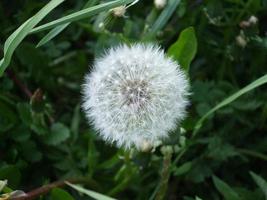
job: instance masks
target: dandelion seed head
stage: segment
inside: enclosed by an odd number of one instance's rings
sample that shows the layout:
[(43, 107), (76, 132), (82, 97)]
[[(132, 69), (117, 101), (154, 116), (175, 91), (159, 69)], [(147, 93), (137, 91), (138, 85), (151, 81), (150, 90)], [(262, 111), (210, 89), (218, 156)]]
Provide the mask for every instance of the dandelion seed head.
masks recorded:
[(186, 76), (178, 64), (171, 59), (165, 56), (164, 52), (158, 46), (139, 44), (129, 46), (123, 45), (108, 50), (104, 56), (96, 59), (91, 73), (86, 75), (85, 82), (83, 86), (83, 108), (87, 117), (104, 140), (110, 143), (114, 143), (119, 147), (129, 148), (134, 147), (142, 150), (142, 144), (148, 143), (152, 146), (160, 140), (169, 136), (169, 132), (175, 129), (178, 123), (184, 119), (186, 107), (188, 104), (189, 84)]

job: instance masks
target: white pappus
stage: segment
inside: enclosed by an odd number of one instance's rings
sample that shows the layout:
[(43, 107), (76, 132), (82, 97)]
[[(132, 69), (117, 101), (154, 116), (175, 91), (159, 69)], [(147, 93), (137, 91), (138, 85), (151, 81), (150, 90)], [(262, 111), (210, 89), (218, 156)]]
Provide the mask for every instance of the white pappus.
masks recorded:
[(90, 74), (86, 75), (83, 87), (83, 108), (87, 117), (97, 130), (102, 138), (109, 143), (114, 143), (119, 147), (127, 148), (134, 147), (141, 150), (143, 144), (148, 144), (152, 146), (157, 142), (168, 137), (170, 131), (174, 130), (179, 122), (184, 119), (186, 113), (185, 111), (188, 104), (189, 84), (185, 74), (177, 63), (170, 58), (166, 57), (163, 50), (159, 47), (154, 45), (134, 44), (129, 46), (125, 45), (121, 45), (110, 49), (101, 57), (95, 60), (93, 68)]

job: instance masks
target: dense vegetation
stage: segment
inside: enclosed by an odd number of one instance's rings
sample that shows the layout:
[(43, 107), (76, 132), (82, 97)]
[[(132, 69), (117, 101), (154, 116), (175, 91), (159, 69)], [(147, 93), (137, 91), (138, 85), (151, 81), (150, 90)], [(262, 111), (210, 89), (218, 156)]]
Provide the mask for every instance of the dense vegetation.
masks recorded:
[[(31, 0), (23, 1), (15, 1), (1, 0), (0, 5), (0, 36), (1, 58), (5, 56), (6, 60), (0, 62), (0, 181), (0, 191), (3, 195), (0, 199), (19, 198), (17, 194), (10, 191), (21, 190), (27, 192), (56, 181), (66, 179), (70, 182), (79, 183), (85, 188), (119, 199), (177, 199), (192, 200), (197, 199), (210, 200), (267, 200), (267, 89), (265, 85), (267, 68), (267, 0), (169, 0), (167, 5), (162, 9), (156, 8), (152, 0), (141, 0), (128, 8), (123, 16), (108, 9), (74, 21), (70, 24), (56, 24), (54, 31), (60, 33), (55, 37), (40, 41), (50, 30), (45, 30), (30, 34), (18, 45), (8, 46), (15, 49), (9, 64), (5, 43), (6, 39), (22, 24), (49, 2)], [(188, 109), (188, 117), (168, 141), (151, 152), (126, 151), (107, 144), (96, 135), (94, 129), (89, 125), (81, 109), (81, 86), (85, 73), (89, 72), (94, 58), (100, 55), (109, 47), (123, 43), (131, 44), (135, 42), (151, 42), (160, 44), (165, 50), (182, 62), (189, 75), (191, 84), (191, 104)], [(61, 4), (50, 13), (40, 24), (44, 24), (74, 12), (105, 2), (97, 0), (70, 0)], [(42, 199), (90, 199), (90, 197), (80, 194), (70, 187), (65, 185), (64, 190), (53, 188)], [(176, 42), (178, 37), (184, 45), (177, 56), (178, 47), (168, 48)], [(26, 35), (37, 25), (28, 26)], [(7, 178), (8, 183), (3, 189), (4, 183)]]

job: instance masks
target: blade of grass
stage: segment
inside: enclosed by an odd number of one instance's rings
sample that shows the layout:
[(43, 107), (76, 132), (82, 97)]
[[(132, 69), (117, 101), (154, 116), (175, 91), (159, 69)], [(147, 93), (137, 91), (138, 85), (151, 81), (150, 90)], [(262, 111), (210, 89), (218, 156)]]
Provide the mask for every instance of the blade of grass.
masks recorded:
[(66, 23), (75, 21), (90, 17), (101, 12), (123, 5), (128, 4), (134, 1), (135, 0), (116, 0), (114, 1), (105, 3), (78, 11), (66, 16), (53, 21), (40, 26), (35, 28), (30, 32), (32, 33), (36, 33), (45, 30), (53, 28), (59, 25), (65, 24)]
[(51, 30), (48, 34), (44, 36), (36, 46), (37, 48), (45, 44), (51, 40), (64, 30), (70, 23), (66, 23), (61, 25), (60, 25)]
[(156, 33), (164, 27), (168, 21), (175, 11), (177, 7), (181, 1), (182, 0), (169, 0), (167, 5), (155, 22), (151, 28), (151, 29), (147, 36), (145, 37), (151, 37), (155, 35), (156, 35)]
[(250, 174), (255, 182), (259, 187), (261, 189), (265, 196), (265, 199), (267, 200), (267, 181), (262, 178), (262, 177), (251, 171), (250, 170)]
[(115, 199), (99, 193), (95, 192), (91, 190), (86, 189), (80, 186), (72, 184), (68, 182), (65, 183), (77, 191), (81, 193), (86, 194), (86, 195), (91, 197), (97, 200), (115, 200)]
[(263, 76), (254, 81), (245, 87), (241, 89), (237, 92), (227, 98), (210, 110), (202, 117), (198, 120), (194, 129), (193, 134), (192, 136), (194, 137), (198, 132), (202, 126), (203, 122), (212, 114), (221, 108), (229, 104), (234, 101), (241, 96), (246, 93), (266, 83), (267, 83), (267, 74)]
[[(266, 83), (267, 83), (267, 74), (263, 76), (254, 81), (248, 85), (241, 89), (224, 100), (215, 106), (215, 107), (210, 110), (203, 116), (198, 120), (195, 126), (192, 134), (191, 139), (195, 137), (198, 133), (202, 126), (205, 120), (211, 115), (221, 108), (231, 103), (241, 96)], [(182, 149), (181, 150), (179, 154), (178, 154), (173, 162), (173, 165), (176, 165), (183, 155), (186, 153), (190, 146), (190, 143), (189, 143)]]
[[(37, 48), (45, 44), (54, 38), (64, 30), (72, 23), (69, 22), (64, 24), (63, 24), (56, 27), (52, 29), (49, 33), (44, 36), (36, 46)], [(83, 8), (83, 9), (93, 6), (97, 3), (98, 0), (94, 0), (92, 1), (91, 0), (87, 1), (87, 2)]]
[(64, 1), (65, 0), (52, 0), (47, 4), (37, 13), (32, 17), (22, 24), (16, 31), (12, 33), (8, 39), (6, 41), (4, 47), (4, 56), (0, 62), (0, 77), (2, 76), (5, 70), (8, 66), (11, 60), (13, 54), (15, 50), (22, 41), (37, 24), (48, 14), (56, 7)]

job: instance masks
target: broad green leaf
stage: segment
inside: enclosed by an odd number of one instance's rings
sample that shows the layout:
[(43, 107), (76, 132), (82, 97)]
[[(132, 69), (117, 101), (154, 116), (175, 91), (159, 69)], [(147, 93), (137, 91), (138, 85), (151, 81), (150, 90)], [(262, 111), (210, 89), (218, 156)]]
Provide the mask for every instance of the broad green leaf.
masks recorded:
[(225, 199), (226, 200), (240, 200), (240, 198), (236, 192), (226, 183), (222, 181), (222, 180), (215, 176), (212, 177), (213, 181), (213, 182), (218, 191), (222, 194)]
[(56, 123), (52, 125), (51, 130), (49, 134), (45, 136), (46, 143), (52, 145), (57, 145), (64, 141), (70, 137), (70, 130), (64, 124), (58, 123)]
[(12, 188), (16, 188), (20, 182), (21, 178), (21, 174), (18, 168), (14, 165), (9, 165), (7, 166), (1, 167), (0, 170), (0, 180), (2, 180), (7, 179), (8, 181), (8, 185)]
[(37, 45), (36, 47), (39, 47), (45, 44), (51, 40), (64, 30), (70, 23), (67, 23), (60, 25), (51, 30), (45, 37), (43, 37)]
[(182, 31), (177, 40), (174, 44), (172, 44), (168, 50), (168, 55), (178, 61), (178, 62), (182, 67), (185, 71), (189, 71), (189, 67), (191, 62), (195, 56), (197, 51), (197, 40), (195, 35), (195, 31), (193, 27), (190, 27)]
[(95, 192), (91, 190), (86, 189), (80, 186), (72, 184), (67, 182), (67, 186), (68, 185), (77, 191), (84, 194), (89, 196), (97, 200), (115, 200), (115, 199), (99, 193)]
[(267, 181), (265, 180), (261, 177), (253, 172), (250, 172), (250, 174), (255, 182), (259, 187), (261, 189), (265, 196), (265, 199), (267, 200)]
[(66, 16), (53, 21), (40, 26), (35, 28), (30, 32), (33, 33), (34, 33), (49, 29), (63, 24), (87, 18), (94, 15), (104, 11), (112, 9), (112, 8), (127, 4), (132, 2), (135, 0), (116, 0), (114, 1), (113, 1), (105, 3), (78, 11)]
[(147, 37), (150, 37), (156, 35), (158, 31), (160, 31), (166, 24), (175, 11), (178, 5), (180, 4), (181, 0), (169, 0), (167, 5), (161, 13), (160, 15), (155, 22), (151, 28), (150, 32), (149, 32)]
[(29, 19), (24, 23), (13, 33), (10, 36), (6, 41), (4, 45), (4, 56), (0, 62), (0, 77), (2, 76), (5, 70), (8, 66), (11, 60), (11, 58), (14, 52), (17, 47), (22, 41), (37, 24), (49, 13), (56, 7), (64, 1), (65, 0), (52, 0), (42, 8), (39, 12)]
[(193, 137), (196, 135), (202, 126), (203, 123), (208, 117), (221, 108), (229, 104), (234, 101), (241, 96), (260, 86), (266, 83), (267, 83), (267, 74), (263, 76), (254, 81), (245, 87), (241, 89), (221, 102), (214, 107), (209, 111), (202, 117), (198, 120), (194, 128)]
[(69, 193), (62, 189), (58, 188), (54, 188), (51, 192), (51, 198), (55, 200), (74, 200), (74, 199)]

